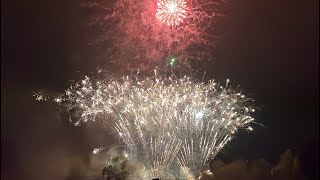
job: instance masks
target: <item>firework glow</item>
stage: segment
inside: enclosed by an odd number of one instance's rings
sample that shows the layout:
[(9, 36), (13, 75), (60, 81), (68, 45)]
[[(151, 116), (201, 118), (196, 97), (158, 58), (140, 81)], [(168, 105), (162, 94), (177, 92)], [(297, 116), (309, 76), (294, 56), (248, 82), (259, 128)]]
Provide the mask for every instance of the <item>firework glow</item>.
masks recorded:
[(186, 16), (186, 2), (183, 0), (159, 0), (157, 4), (157, 12), (156, 14), (159, 19), (164, 23), (170, 26), (175, 26), (179, 25), (179, 23), (183, 22), (183, 20)]
[[(166, 68), (166, 61), (170, 56), (175, 56), (177, 65), (182, 69), (190, 71), (194, 68), (201, 69), (202, 63), (201, 62), (213, 60), (214, 56), (212, 49), (218, 44), (222, 37), (217, 28), (220, 20), (227, 11), (229, 4), (224, 0), (129, 0), (115, 0), (110, 3), (110, 0), (88, 0), (80, 5), (86, 13), (84, 18), (88, 26), (88, 31), (87, 45), (96, 53), (91, 55), (97, 58), (98, 64), (103, 64), (107, 62), (109, 65), (105, 67), (111, 71), (117, 67), (119, 75), (126, 74), (138, 69), (142, 72), (149, 72), (157, 66), (163, 69)], [(197, 67), (192, 67), (195, 63)]]
[[(69, 113), (69, 120), (77, 125), (90, 121), (100, 121), (108, 131), (112, 130), (124, 145), (126, 154), (131, 158), (138, 160), (149, 173), (147, 177), (158, 176), (172, 164), (176, 163), (182, 168), (186, 167), (194, 174), (199, 174), (202, 168), (207, 166), (209, 161), (232, 139), (239, 128), (252, 129), (249, 125), (254, 119), (249, 114), (254, 111), (251, 105), (251, 100), (235, 90), (229, 85), (229, 79), (224, 87), (212, 80), (205, 82), (194, 82), (191, 77), (159, 76), (155, 70), (155, 74), (152, 78), (124, 77), (119, 80), (105, 76), (101, 78), (91, 79), (87, 77), (81, 81), (72, 85), (62, 94), (55, 97), (54, 101)], [(93, 154), (98, 154), (101, 149), (95, 149)], [(39, 94), (42, 98), (43, 100), (43, 94)]]

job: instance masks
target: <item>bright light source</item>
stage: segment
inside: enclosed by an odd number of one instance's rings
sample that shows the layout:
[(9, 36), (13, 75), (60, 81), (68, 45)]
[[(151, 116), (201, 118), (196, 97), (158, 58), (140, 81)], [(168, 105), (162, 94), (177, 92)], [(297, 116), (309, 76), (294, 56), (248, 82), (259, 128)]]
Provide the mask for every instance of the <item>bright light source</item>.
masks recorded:
[(196, 117), (196, 119), (201, 119), (203, 117), (204, 113), (201, 111), (199, 112), (195, 115)]

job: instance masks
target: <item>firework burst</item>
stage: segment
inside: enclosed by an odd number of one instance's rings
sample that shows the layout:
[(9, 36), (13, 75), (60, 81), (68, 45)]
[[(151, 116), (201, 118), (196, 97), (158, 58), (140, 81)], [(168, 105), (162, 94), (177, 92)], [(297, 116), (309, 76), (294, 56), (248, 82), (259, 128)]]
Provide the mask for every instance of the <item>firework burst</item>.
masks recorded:
[(204, 169), (202, 168), (208, 168), (208, 162), (213, 159), (220, 150), (233, 138), (236, 131), (240, 128), (247, 128), (248, 130), (252, 130), (250, 126), (247, 125), (254, 120), (249, 114), (255, 110), (250, 106), (247, 106), (250, 100), (240, 93), (238, 93), (229, 86), (229, 80), (227, 80), (225, 87), (217, 85), (214, 81), (210, 81), (206, 84), (196, 84), (192, 89), (194, 90), (193, 94), (189, 92), (192, 98), (190, 98), (191, 102), (187, 105), (185, 109), (187, 115), (180, 125), (180, 130), (179, 137), (182, 142), (182, 146), (177, 157), (178, 163), (181, 167), (189, 167), (193, 173), (199, 175)]
[(88, 77), (73, 85), (62, 94), (54, 98), (56, 102), (69, 113), (71, 121), (76, 125), (89, 121), (100, 121), (106, 125), (107, 131), (111, 129), (121, 140), (129, 157), (138, 160), (145, 168), (149, 177), (157, 176), (173, 162), (177, 162), (180, 167), (187, 167), (195, 174), (213, 158), (223, 148), (225, 144), (233, 138), (236, 131), (240, 128), (252, 128), (248, 125), (254, 120), (249, 114), (255, 110), (250, 105), (250, 99), (232, 89), (228, 81), (224, 87), (212, 81), (206, 82), (194, 82), (190, 77), (177, 78), (173, 76), (160, 78), (155, 71), (155, 76), (151, 78), (124, 77), (119, 80), (105, 76), (93, 80)]
[(180, 24), (186, 16), (186, 2), (183, 0), (159, 0), (157, 4), (157, 12), (156, 14), (159, 19), (164, 23), (170, 26), (176, 26)]
[(185, 71), (192, 72), (193, 68), (200, 69), (204, 61), (213, 61), (214, 55), (211, 49), (215, 47), (222, 37), (216, 29), (219, 25), (221, 15), (227, 14), (228, 3), (224, 0), (113, 0), (111, 4), (109, 0), (100, 0), (98, 1), (86, 0), (82, 7), (87, 12), (84, 19), (87, 19), (89, 38), (87, 44), (95, 53), (96, 61), (100, 64), (104, 64), (108, 61), (106, 68), (111, 71), (117, 68), (117, 73), (124, 74), (131, 72), (135, 69), (139, 69), (143, 72), (150, 71), (156, 66), (165, 68), (166, 64), (164, 62), (171, 56), (175, 56), (179, 67)]

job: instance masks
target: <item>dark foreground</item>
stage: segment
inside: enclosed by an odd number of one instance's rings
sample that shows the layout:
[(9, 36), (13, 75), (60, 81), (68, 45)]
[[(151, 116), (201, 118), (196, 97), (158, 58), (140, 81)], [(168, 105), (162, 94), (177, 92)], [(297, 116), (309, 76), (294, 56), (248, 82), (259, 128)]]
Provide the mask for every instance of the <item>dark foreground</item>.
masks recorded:
[[(217, 160), (212, 163), (213, 176), (203, 176), (200, 180), (309, 180), (303, 173), (300, 168), (299, 156), (294, 154), (291, 150), (288, 150), (282, 154), (278, 163), (276, 164), (272, 164), (263, 159), (251, 160), (252, 161), (244, 160), (237, 160), (230, 163), (226, 163), (220, 160)], [(124, 178), (114, 177), (110, 178), (99, 176), (93, 176), (89, 177), (70, 177), (65, 180), (81, 180), (79, 179), (88, 180), (121, 180)], [(141, 177), (130, 176), (126, 178), (129, 180), (137, 180), (144, 179)], [(171, 178), (161, 177), (161, 180), (174, 180)], [(179, 178), (182, 180), (185, 178)]]

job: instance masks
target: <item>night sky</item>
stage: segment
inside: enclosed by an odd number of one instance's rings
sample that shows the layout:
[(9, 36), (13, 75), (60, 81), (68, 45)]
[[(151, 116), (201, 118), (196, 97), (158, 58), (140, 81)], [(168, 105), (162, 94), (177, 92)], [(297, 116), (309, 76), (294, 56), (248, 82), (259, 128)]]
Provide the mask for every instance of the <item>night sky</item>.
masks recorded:
[[(242, 133), (220, 153), (225, 158), (234, 159), (238, 158), (249, 159), (264, 158), (271, 162), (275, 163), (286, 148), (294, 148), (300, 155), (303, 172), (311, 179), (315, 178), (318, 167), (319, 126), (318, 105), (319, 74), (318, 51), (319, 46), (318, 25), (318, 2), (314, 0), (239, 0), (230, 4), (231, 10), (217, 28), (224, 37), (214, 50), (216, 60), (206, 65), (206, 77), (222, 81), (230, 77), (232, 85), (240, 85), (244, 92), (256, 100), (256, 104), (261, 110), (254, 115), (258, 123), (262, 123), (265, 127), (255, 125), (252, 133)], [(54, 93), (63, 90), (71, 79), (80, 79), (100, 64), (107, 67), (108, 63), (88, 58), (90, 53), (85, 43), (86, 29), (83, 23), (78, 1), (46, 0), (10, 0), (2, 4), (1, 52), (1, 175), (7, 179), (51, 179), (58, 179), (68, 173), (81, 175), (80, 168), (86, 168), (90, 162), (88, 155), (94, 147), (107, 141), (111, 142), (101, 129), (84, 127), (64, 127), (59, 120), (56, 105), (48, 103), (40, 103), (33, 100), (32, 92), (41, 89)], [(80, 164), (84, 167), (71, 168)]]

